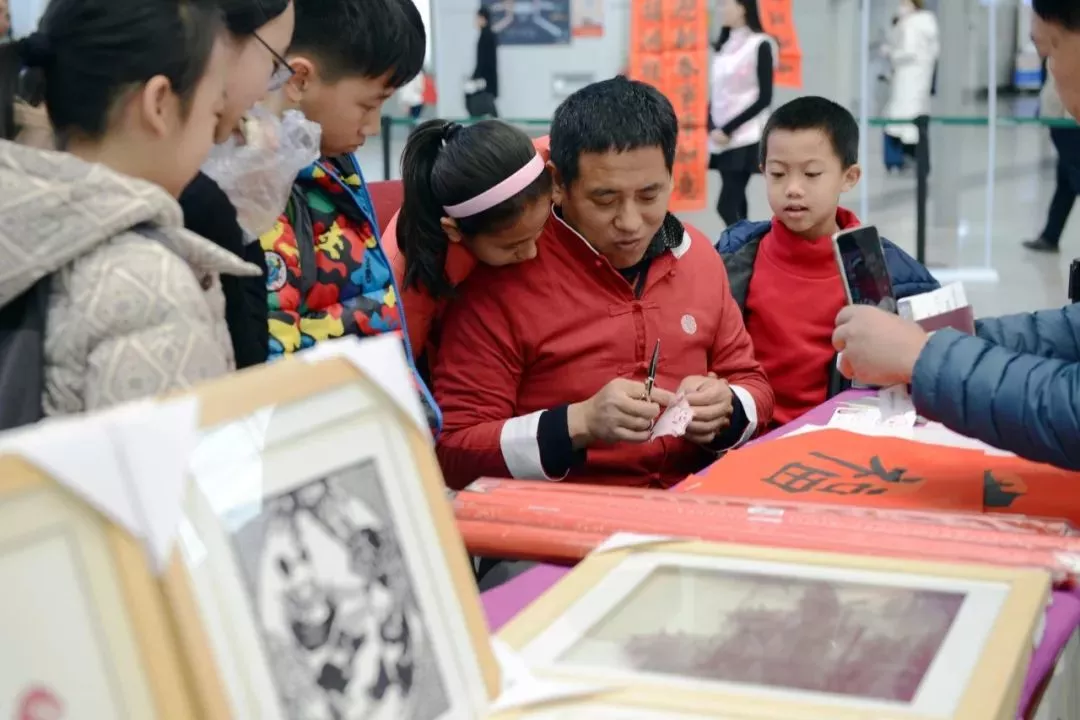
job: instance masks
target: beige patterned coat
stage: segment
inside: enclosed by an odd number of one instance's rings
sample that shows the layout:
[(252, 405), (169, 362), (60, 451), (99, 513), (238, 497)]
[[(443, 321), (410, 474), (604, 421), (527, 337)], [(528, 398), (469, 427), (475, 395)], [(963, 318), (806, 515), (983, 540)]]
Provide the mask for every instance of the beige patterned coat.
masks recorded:
[(65, 154), (0, 142), (0, 306), (6, 305), (46, 275), (52, 276), (46, 329), (44, 409), (47, 415), (77, 413), (190, 386), (198, 381), (226, 373), (233, 367), (233, 354), (224, 319), (224, 304), (218, 274), (255, 275), (259, 270), (184, 228), (180, 205), (160, 187)]

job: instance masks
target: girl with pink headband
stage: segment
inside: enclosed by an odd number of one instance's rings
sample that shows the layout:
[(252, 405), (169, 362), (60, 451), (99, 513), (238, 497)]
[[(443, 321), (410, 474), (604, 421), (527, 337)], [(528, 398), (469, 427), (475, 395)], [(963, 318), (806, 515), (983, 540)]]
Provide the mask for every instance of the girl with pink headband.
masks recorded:
[(536, 255), (536, 242), (550, 214), (552, 183), (547, 166), (547, 137), (534, 141), (517, 128), (497, 120), (488, 120), (469, 126), (434, 119), (417, 127), (407, 142), (402, 158), (404, 201), (399, 215), (383, 235), (382, 244), (393, 265), (414, 353), (418, 355), (431, 350), (429, 339), (431, 329), (455, 291), (477, 263), (499, 266), (527, 261)]

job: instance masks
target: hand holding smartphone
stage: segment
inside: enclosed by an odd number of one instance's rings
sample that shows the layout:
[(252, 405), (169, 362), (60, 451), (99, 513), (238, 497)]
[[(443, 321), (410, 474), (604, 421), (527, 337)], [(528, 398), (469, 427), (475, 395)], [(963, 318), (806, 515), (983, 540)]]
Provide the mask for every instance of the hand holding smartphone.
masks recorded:
[(897, 305), (880, 237), (875, 226), (862, 226), (842, 231), (833, 236), (833, 248), (849, 304), (871, 305), (891, 313), (897, 313)]

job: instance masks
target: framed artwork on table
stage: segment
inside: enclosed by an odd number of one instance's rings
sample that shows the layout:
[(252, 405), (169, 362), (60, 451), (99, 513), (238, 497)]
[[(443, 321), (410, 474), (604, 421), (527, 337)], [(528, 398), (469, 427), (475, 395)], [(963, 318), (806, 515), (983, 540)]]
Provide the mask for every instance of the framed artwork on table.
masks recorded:
[(210, 639), (212, 659), (227, 689), (228, 709), (220, 717), (329, 720), (427, 720), (480, 717), (499, 688), (499, 677), (470, 565), (454, 523), (428, 430), (394, 400), (394, 392), (370, 380), (353, 363), (339, 357), (315, 363), (287, 360), (222, 379), (199, 390), (203, 433), (190, 467), (192, 481), (179, 538), (192, 596), (184, 598), (182, 576), (171, 577), (164, 585), (182, 625), (202, 625)]
[(780, 720), (918, 719), (993, 720), (1012, 718), (1049, 594), (1049, 575), (1039, 570), (941, 564), (731, 545), (683, 542), (640, 546), (595, 553), (499, 633), (535, 674), (622, 687), (616, 697), (662, 710), (706, 713), (718, 707), (741, 718)]
[[(0, 717), (22, 720), (75, 717), (191, 720), (200, 717), (166, 608), (141, 543), (30, 463), (13, 455), (0, 456), (0, 585), (3, 589), (0, 639)], [(188, 642), (195, 648), (199, 637), (198, 632)]]

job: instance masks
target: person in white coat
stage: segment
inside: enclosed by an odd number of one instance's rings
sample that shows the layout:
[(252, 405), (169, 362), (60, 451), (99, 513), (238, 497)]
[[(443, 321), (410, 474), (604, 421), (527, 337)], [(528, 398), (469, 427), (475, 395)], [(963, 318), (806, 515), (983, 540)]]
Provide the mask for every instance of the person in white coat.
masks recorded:
[(411, 119), (415, 121), (419, 119), (424, 109), (424, 93), (426, 81), (425, 73), (421, 72), (414, 79), (402, 86), (398, 92), (398, 98), (401, 105)]
[(726, 225), (732, 225), (748, 216), (746, 189), (752, 176), (760, 171), (759, 145), (768, 116), (773, 94), (773, 39), (763, 32), (756, 0), (721, 0), (719, 8), (722, 14), (723, 29), (715, 46), (710, 79), (710, 104), (708, 118), (710, 157), (709, 168), (720, 172), (722, 185), (716, 209)]
[[(883, 113), (889, 119), (910, 120), (930, 113), (930, 101), (936, 64), (940, 53), (939, 29), (935, 15), (925, 8), (925, 0), (900, 0), (896, 20), (889, 43), (881, 49), (892, 65), (892, 79), (889, 99)], [(885, 127), (885, 163), (888, 170), (902, 169), (906, 157), (913, 157), (920, 133), (912, 123), (899, 123)]]

